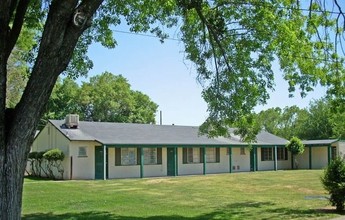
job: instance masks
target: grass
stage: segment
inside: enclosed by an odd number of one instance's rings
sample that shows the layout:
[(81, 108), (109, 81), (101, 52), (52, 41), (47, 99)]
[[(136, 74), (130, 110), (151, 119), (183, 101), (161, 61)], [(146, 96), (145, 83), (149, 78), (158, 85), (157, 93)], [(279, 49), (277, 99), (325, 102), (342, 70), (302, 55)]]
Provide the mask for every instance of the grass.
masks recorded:
[(55, 181), (26, 179), (24, 185), (23, 210), (23, 219), (73, 219), (138, 220), (165, 220), (180, 219), (184, 220), (215, 219), (330, 219), (339, 216), (324, 198), (327, 194), (320, 182), (321, 170), (300, 170), (298, 171), (276, 171), (198, 176), (188, 176), (167, 178), (128, 179), (99, 181)]

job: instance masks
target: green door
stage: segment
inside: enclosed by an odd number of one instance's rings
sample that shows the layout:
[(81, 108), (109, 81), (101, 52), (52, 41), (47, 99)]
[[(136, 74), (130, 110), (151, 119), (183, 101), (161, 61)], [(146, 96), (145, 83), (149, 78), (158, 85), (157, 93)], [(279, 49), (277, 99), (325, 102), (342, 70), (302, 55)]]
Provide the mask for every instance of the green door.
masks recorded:
[(175, 148), (167, 148), (167, 175), (170, 176), (175, 176), (176, 174), (175, 170), (176, 168), (175, 156), (176, 150)]
[(104, 163), (103, 147), (101, 146), (96, 146), (95, 149), (95, 179), (104, 179)]

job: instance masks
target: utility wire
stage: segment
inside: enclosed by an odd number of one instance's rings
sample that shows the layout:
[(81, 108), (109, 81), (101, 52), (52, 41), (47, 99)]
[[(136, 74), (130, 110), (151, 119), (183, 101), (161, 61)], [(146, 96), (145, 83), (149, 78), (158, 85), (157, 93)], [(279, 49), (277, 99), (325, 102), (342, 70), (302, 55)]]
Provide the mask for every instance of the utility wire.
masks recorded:
[[(159, 39), (160, 38), (154, 35), (138, 33), (128, 31), (116, 30), (112, 30), (117, 33), (118, 33), (134, 35), (145, 37), (147, 37)], [(330, 58), (324, 58), (326, 59), (312, 57), (300, 56), (292, 56), (295, 58), (301, 58), (310, 60), (321, 61), (327, 62), (336, 63), (335, 61), (328, 59)], [(170, 40), (182, 42), (182, 40), (175, 38), (166, 38), (166, 40)]]

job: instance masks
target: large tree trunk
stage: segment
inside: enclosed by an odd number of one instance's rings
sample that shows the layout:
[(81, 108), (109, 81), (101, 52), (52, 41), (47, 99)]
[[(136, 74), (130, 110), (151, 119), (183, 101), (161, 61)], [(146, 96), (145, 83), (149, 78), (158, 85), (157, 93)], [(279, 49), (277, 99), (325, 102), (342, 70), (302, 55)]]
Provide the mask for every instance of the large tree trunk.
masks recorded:
[[(24, 173), (27, 161), (27, 158), (37, 125), (42, 115), (57, 78), (61, 72), (65, 70), (70, 60), (77, 42), (82, 33), (88, 28), (93, 15), (100, 5), (103, 0), (84, 0), (78, 5), (78, 0), (63, 1), (59, 0), (53, 0), (50, 6), (42, 37), (38, 54), (31, 74), (23, 95), (19, 103), (15, 109), (5, 110), (6, 90), (7, 62), (9, 55), (15, 44), (23, 24), (23, 18), (26, 12), (28, 0), (1, 0), (0, 3), (0, 219), (21, 219), (21, 211)], [(81, 11), (85, 14), (87, 21), (82, 26), (73, 24), (73, 16), (76, 10)], [(11, 29), (10, 23), (12, 17), (14, 21)]]

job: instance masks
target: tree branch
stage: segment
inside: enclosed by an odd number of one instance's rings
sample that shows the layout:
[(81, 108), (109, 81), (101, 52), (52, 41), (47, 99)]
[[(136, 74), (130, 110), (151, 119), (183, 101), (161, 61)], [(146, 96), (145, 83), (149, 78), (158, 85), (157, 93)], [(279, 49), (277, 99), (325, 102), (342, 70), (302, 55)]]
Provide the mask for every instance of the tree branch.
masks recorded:
[(25, 15), (30, 1), (28, 0), (20, 0), (20, 1), (17, 6), (13, 23), (12, 28), (9, 33), (7, 42), (8, 42), (6, 49), (6, 56), (8, 57), (11, 53), (11, 52), (15, 45), (17, 41), (23, 25)]
[(225, 50), (222, 45), (218, 38), (218, 36), (217, 34), (212, 27), (208, 22), (207, 20), (201, 11), (201, 9), (199, 8), (195, 8), (196, 11), (198, 15), (202, 21), (204, 23), (211, 34), (210, 38), (211, 37), (213, 37), (214, 40), (218, 46), (221, 51), (222, 55), (224, 59), (224, 61), (229, 71), (235, 73), (235, 72), (228, 62), (226, 57), (226, 53)]

